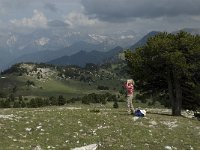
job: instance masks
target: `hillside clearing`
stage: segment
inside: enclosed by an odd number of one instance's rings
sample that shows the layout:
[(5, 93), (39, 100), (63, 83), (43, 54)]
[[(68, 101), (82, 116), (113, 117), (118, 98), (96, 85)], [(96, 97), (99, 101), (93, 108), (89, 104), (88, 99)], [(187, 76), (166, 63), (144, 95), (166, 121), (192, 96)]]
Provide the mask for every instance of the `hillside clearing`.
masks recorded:
[[(109, 150), (112, 149), (116, 150), (127, 149), (170, 149), (174, 150), (193, 149), (200, 149), (200, 143), (198, 142), (200, 138), (200, 131), (199, 122), (196, 118), (178, 117), (174, 117), (170, 115), (170, 110), (166, 109), (147, 109), (147, 116), (136, 120), (134, 120), (134, 116), (126, 114), (125, 103), (121, 103), (119, 109), (114, 109), (111, 104), (107, 104), (105, 107), (88, 105), (73, 105), (61, 107), (48, 107), (33, 109), (0, 109), (0, 141), (1, 149), (5, 150), (8, 149), (32, 149), (37, 146), (43, 149), (70, 149), (89, 145), (93, 144), (97, 144), (97, 149), (105, 149)], [(92, 111), (93, 109), (100, 109), (99, 114)]]

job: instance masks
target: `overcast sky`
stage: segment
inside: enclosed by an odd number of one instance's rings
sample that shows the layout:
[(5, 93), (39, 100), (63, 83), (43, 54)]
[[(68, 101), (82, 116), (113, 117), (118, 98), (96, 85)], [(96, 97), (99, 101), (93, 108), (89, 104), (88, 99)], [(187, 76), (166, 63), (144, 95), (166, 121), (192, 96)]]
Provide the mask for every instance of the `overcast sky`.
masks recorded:
[(121, 31), (132, 30), (136, 32), (148, 32), (153, 30), (160, 31), (169, 31), (169, 32), (184, 28), (200, 28), (200, 0), (0, 0), (0, 28), (10, 28), (18, 30), (43, 28), (54, 27), (65, 27), (72, 30), (82, 31), (81, 30), (93, 32), (104, 33), (118, 32)]

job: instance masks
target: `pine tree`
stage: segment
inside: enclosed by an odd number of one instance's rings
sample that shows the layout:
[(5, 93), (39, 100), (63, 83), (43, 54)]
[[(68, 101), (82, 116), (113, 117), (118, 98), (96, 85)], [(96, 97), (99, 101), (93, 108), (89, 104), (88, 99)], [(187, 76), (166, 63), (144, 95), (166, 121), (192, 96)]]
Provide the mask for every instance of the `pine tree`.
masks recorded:
[(145, 93), (151, 95), (168, 95), (171, 102), (172, 110), (172, 114), (177, 116), (181, 115), (181, 110), (183, 106), (186, 108), (192, 99), (194, 103), (192, 108), (196, 105), (200, 107), (200, 102), (198, 96), (200, 92), (197, 87), (200, 85), (200, 35), (192, 35), (188, 33), (184, 32), (180, 32), (176, 34), (161, 33), (151, 38), (147, 42), (147, 44), (137, 49), (133, 52), (127, 51), (125, 55), (126, 59), (129, 69), (129, 74), (131, 74), (137, 83), (137, 88), (141, 93)]

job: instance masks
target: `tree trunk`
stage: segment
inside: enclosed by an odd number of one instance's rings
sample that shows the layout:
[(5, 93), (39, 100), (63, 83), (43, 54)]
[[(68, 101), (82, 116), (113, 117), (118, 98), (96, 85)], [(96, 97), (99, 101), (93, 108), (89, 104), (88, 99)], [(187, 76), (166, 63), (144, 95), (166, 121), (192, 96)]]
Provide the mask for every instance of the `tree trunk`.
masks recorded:
[(182, 90), (180, 81), (177, 76), (178, 75), (174, 75), (174, 84), (175, 88), (176, 96), (174, 100), (175, 100), (174, 103), (174, 105), (172, 105), (172, 115), (176, 116), (180, 116), (181, 115), (182, 103)]
[(174, 90), (173, 85), (172, 74), (170, 70), (168, 68), (167, 75), (168, 89), (169, 94), (169, 98), (171, 102), (172, 108), (172, 113), (173, 111), (174, 106), (175, 104), (175, 99), (174, 92), (173, 88)]

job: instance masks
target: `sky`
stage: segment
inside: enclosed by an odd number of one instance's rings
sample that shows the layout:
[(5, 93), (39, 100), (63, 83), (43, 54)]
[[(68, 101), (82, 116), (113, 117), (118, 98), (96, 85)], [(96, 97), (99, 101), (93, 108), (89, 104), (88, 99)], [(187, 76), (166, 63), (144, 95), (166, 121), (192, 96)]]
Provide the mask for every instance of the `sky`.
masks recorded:
[(70, 30), (102, 33), (109, 33), (127, 31), (131, 30), (137, 32), (164, 31), (170, 32), (186, 28), (200, 28), (200, 0), (0, 0), (0, 29), (10, 29), (18, 31), (33, 30), (40, 28), (57, 28), (64, 27)]

